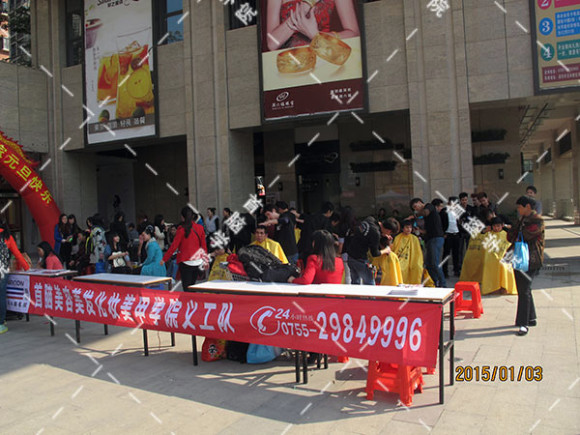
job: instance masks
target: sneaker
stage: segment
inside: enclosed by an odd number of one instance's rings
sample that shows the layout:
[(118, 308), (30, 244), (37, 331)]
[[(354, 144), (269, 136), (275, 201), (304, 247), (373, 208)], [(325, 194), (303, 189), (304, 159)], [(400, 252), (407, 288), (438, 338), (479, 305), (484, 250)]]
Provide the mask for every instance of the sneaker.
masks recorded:
[(528, 328), (524, 326), (520, 326), (520, 327), (517, 333), (518, 336), (523, 336), (527, 334), (528, 332)]
[(6, 333), (8, 330), (7, 326), (3, 325), (0, 325), (0, 334)]

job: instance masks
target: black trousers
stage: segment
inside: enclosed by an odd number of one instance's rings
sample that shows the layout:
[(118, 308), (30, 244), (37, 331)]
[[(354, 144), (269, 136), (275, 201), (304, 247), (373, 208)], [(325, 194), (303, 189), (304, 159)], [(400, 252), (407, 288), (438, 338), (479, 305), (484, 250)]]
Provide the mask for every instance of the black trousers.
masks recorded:
[(199, 268), (196, 266), (189, 266), (184, 263), (179, 263), (179, 268), (183, 289), (184, 292), (188, 292), (190, 286), (195, 284), (199, 273)]
[[(464, 242), (462, 238), (460, 233), (452, 234), (447, 233), (445, 239), (443, 255), (443, 259), (447, 257), (448, 255), (452, 254), (453, 270), (455, 275), (459, 276), (463, 259), (463, 246)], [(442, 267), (444, 272), (445, 276), (448, 276), (448, 267), (449, 261), (446, 261)]]
[(518, 294), (518, 299), (516, 319), (516, 326), (529, 326), (529, 320), (537, 320), (531, 287), (533, 278), (538, 275), (538, 270), (534, 270), (524, 273), (518, 270), (514, 270)]

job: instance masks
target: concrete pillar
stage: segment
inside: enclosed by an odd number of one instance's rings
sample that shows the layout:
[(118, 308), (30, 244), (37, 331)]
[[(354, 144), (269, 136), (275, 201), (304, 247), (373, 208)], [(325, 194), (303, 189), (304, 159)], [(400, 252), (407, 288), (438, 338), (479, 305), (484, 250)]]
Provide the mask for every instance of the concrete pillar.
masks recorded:
[(453, 9), (447, 10), (440, 18), (426, 7), (425, 2), (418, 0), (404, 1), (405, 13), (405, 35), (414, 34), (407, 43), (407, 62), (410, 109), (411, 134), (414, 176), (413, 185), (414, 194), (428, 201), (435, 196), (435, 190), (446, 196), (455, 195), (462, 191), (471, 191), (473, 187), (473, 172), (470, 122), (465, 53), (463, 13), (461, 2), (453, 2)]

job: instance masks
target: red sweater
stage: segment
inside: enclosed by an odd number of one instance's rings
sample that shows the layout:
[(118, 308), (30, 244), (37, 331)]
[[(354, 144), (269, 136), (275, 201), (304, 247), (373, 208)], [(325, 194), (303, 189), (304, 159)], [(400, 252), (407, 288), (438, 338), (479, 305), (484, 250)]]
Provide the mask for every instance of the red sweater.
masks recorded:
[[(17, 260), (19, 267), (26, 271), (30, 268), (28, 264), (20, 252), (14, 239), (11, 235), (5, 242), (8, 248)], [(4, 230), (0, 228), (0, 232), (1, 234)], [(8, 267), (11, 265), (7, 264), (6, 267)]]
[(344, 265), (342, 259), (338, 257), (335, 258), (335, 270), (333, 271), (322, 270), (322, 262), (321, 258), (315, 255), (308, 256), (306, 267), (302, 276), (294, 280), (293, 283), (305, 285), (312, 284), (341, 284), (344, 270)]
[(163, 262), (168, 262), (175, 251), (179, 250), (176, 260), (179, 263), (200, 258), (199, 255), (195, 256), (201, 247), (205, 253), (207, 251), (207, 247), (204, 229), (201, 225), (194, 223), (188, 238), (185, 235), (185, 231), (182, 225), (177, 230), (174, 241), (169, 248), (163, 258)]
[(46, 259), (46, 269), (49, 270), (60, 270), (64, 269), (62, 264), (57, 256), (51, 253)]

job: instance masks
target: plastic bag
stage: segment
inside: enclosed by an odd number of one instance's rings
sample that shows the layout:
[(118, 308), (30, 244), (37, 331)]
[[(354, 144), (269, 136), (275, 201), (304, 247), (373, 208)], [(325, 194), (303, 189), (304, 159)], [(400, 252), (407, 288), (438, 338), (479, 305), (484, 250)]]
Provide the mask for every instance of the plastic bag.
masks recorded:
[(226, 340), (215, 339), (206, 337), (203, 343), (201, 357), (203, 362), (211, 362), (220, 360), (226, 358)]
[(523, 240), (523, 236), (521, 232), (520, 232), (514, 246), (513, 267), (515, 270), (519, 270), (523, 272), (527, 272), (529, 267), (529, 247), (527, 243)]
[(255, 344), (250, 344), (247, 351), (246, 357), (247, 363), (252, 364), (259, 364), (269, 362), (273, 360), (279, 356), (282, 352), (281, 348), (276, 347), (272, 346)]

